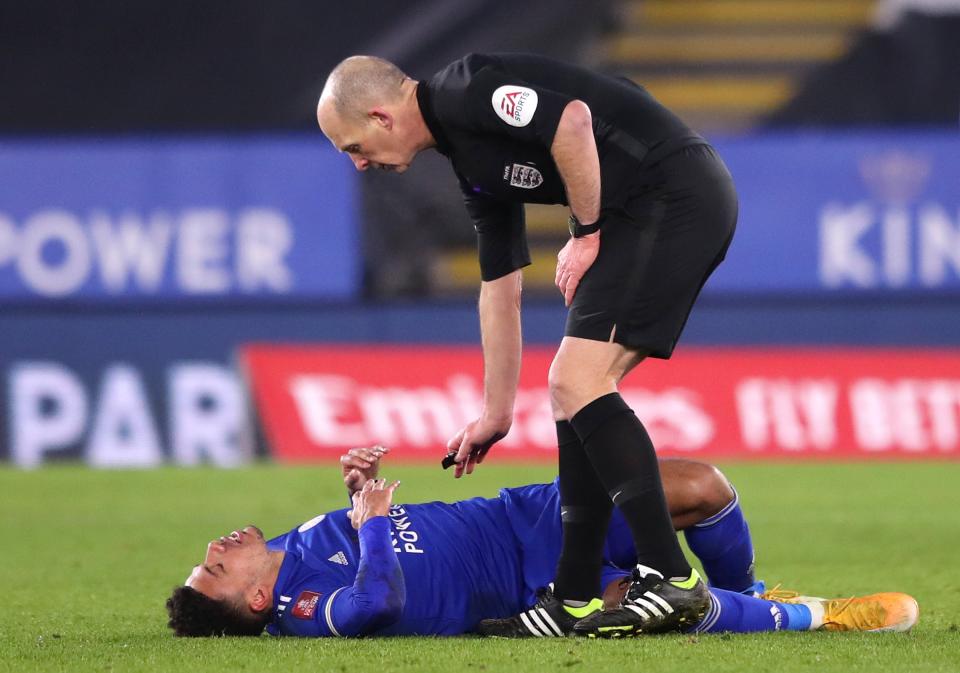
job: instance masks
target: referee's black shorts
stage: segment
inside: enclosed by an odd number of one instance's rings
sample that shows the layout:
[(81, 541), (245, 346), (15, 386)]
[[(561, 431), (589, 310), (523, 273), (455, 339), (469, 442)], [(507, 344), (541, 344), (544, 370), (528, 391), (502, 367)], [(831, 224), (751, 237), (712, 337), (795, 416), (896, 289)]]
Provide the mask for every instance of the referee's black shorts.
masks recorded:
[(638, 173), (635, 189), (621, 209), (604, 211), (599, 255), (580, 283), (569, 311), (565, 332), (567, 336), (614, 342), (647, 352), (652, 357), (669, 358), (679, 338), (693, 304), (706, 280), (723, 259), (735, 230), (738, 208), (735, 189), (729, 171), (711, 146), (702, 144), (685, 147)]

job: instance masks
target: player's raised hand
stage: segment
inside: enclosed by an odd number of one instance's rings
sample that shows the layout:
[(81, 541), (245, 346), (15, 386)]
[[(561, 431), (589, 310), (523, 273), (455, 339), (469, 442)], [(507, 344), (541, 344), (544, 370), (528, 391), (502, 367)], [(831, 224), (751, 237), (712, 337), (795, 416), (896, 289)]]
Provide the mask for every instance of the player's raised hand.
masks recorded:
[(371, 447), (359, 447), (351, 449), (340, 457), (344, 482), (348, 490), (353, 493), (361, 489), (370, 480), (374, 479), (378, 476), (380, 460), (389, 452), (389, 448), (378, 445)]
[(555, 283), (564, 297), (565, 304), (568, 308), (573, 300), (577, 287), (588, 269), (592, 266), (598, 255), (600, 243), (599, 232), (579, 238), (570, 238), (558, 254), (558, 261), (556, 270)]
[(469, 424), (462, 429), (447, 443), (448, 452), (456, 452), (455, 478), (459, 478), (465, 473), (471, 475), (477, 464), (482, 462), (485, 456), (494, 443), (505, 437), (509, 430), (509, 426), (505, 427), (501, 424), (482, 416)]
[(352, 495), (353, 507), (348, 513), (353, 527), (358, 530), (368, 520), (375, 517), (388, 515), (394, 493), (401, 483), (396, 481), (388, 485), (385, 479), (369, 479), (361, 489)]

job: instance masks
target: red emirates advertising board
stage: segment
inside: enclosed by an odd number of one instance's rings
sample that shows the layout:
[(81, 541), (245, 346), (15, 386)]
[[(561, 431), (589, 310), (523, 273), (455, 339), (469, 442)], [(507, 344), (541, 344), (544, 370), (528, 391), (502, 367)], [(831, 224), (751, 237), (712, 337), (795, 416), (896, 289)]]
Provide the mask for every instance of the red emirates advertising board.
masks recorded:
[[(960, 455), (960, 351), (934, 350), (695, 348), (678, 350), (670, 361), (648, 359), (629, 375), (620, 392), (645, 424), (660, 454), (715, 459), (957, 459)], [(287, 346), (252, 344), (241, 349), (241, 360), (272, 456), (283, 462), (333, 461), (349, 447), (383, 444), (392, 447), (391, 460), (440, 461), (449, 438), (479, 413), (482, 397), (482, 357), (479, 347)], [(525, 349), (513, 428), (492, 450), (490, 459), (555, 461), (555, 433), (545, 381), (553, 350), (539, 347)]]

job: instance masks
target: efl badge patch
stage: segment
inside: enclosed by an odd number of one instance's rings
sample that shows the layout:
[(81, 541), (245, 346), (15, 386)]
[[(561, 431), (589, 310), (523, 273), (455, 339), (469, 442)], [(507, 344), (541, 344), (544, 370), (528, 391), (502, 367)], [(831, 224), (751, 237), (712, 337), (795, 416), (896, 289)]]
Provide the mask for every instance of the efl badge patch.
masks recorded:
[(539, 170), (531, 166), (513, 163), (515, 164), (507, 164), (504, 169), (504, 179), (509, 181), (511, 186), (527, 189), (533, 189), (539, 186), (543, 183), (543, 176)]
[(320, 600), (321, 594), (309, 591), (302, 591), (297, 599), (292, 610), (292, 615), (297, 618), (308, 620), (313, 618)]
[(492, 97), (492, 105), (497, 115), (507, 123), (516, 127), (524, 127), (531, 121), (538, 103), (538, 94), (530, 88), (514, 85), (506, 85), (496, 89)]

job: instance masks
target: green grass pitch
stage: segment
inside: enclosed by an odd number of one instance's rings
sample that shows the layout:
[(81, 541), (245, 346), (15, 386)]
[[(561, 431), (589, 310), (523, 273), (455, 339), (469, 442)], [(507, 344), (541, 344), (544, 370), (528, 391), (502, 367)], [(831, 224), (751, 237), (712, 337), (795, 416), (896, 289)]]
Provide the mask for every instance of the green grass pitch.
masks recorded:
[[(282, 532), (320, 512), (346, 505), (337, 469), (260, 466), (232, 471), (167, 469), (144, 472), (99, 472), (77, 467), (57, 467), (26, 473), (0, 469), (0, 671), (68, 671), (73, 672), (182, 671), (471, 671), (655, 671), (692, 673), (720, 671), (960, 671), (960, 583), (957, 579), (960, 541), (960, 463), (918, 464), (730, 464), (724, 470), (739, 489), (754, 535), (761, 578), (806, 592), (841, 596), (885, 589), (912, 593), (921, 605), (921, 624), (910, 634), (775, 633), (771, 634), (649, 637), (620, 642), (481, 640), (473, 637), (364, 640), (233, 639), (176, 640), (166, 631), (163, 604), (172, 586), (183, 581), (210, 538), (252, 521), (270, 535)], [(498, 465), (494, 459), (460, 482), (433, 466), (384, 467), (384, 475), (402, 478), (399, 502), (495, 494), (497, 487), (551, 479), (551, 468)]]

